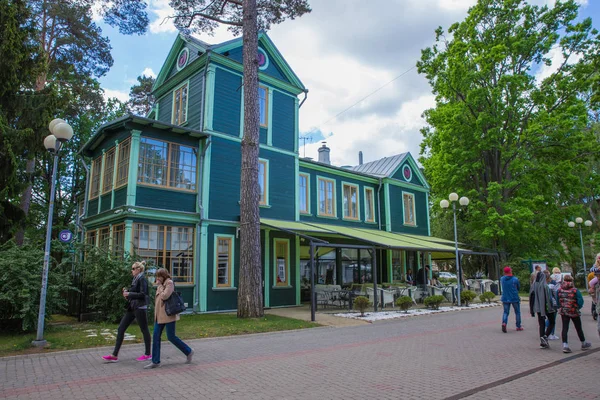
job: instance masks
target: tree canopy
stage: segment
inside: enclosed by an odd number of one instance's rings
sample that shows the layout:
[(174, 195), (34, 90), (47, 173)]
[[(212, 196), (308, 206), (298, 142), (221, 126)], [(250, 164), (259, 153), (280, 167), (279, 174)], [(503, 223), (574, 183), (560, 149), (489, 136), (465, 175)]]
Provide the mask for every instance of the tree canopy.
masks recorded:
[(422, 129), (421, 161), (432, 190), (434, 230), (451, 221), (442, 215), (437, 204), (452, 191), (470, 197), (471, 203), (460, 215), (461, 239), (516, 256), (548, 256), (560, 250), (559, 239), (564, 237), (567, 219), (583, 211), (583, 199), (589, 195), (591, 177), (588, 166), (600, 153), (600, 144), (590, 125), (590, 110), (597, 108), (598, 60), (600, 38), (590, 19), (578, 20), (578, 5), (573, 1), (557, 1), (553, 8), (530, 5), (522, 0), (479, 0), (462, 22), (453, 24), (446, 33), (441, 27), (436, 29), (436, 45), (423, 50), (418, 69), (428, 80), (436, 97), (436, 106), (423, 114), (429, 126)]
[(151, 110), (155, 100), (154, 96), (152, 94), (152, 90), (155, 80), (152, 76), (148, 76), (142, 75), (137, 78), (138, 83), (132, 86), (129, 93), (130, 99), (127, 103), (127, 108), (130, 113), (146, 117)]

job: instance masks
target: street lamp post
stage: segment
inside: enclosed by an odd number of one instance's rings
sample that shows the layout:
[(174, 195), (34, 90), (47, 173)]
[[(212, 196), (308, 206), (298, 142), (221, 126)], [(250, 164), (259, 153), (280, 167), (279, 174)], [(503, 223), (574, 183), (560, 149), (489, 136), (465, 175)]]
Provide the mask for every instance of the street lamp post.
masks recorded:
[[(461, 279), (460, 264), (458, 250), (457, 230), (456, 215), (456, 202), (458, 199), (460, 206), (467, 206), (469, 203), (469, 199), (463, 196), (459, 200), (458, 194), (454, 193), (449, 194), (449, 199), (452, 203), (452, 207), (454, 220), (454, 228), (455, 250), (456, 265), (457, 275), (457, 305), (461, 307)], [(440, 201), (440, 207), (446, 210), (449, 206), (449, 201), (444, 199)]]
[(45, 310), (50, 253), (55, 193), (56, 179), (58, 164), (58, 157), (63, 144), (72, 138), (73, 132), (71, 126), (61, 119), (54, 119), (49, 125), (49, 129), (51, 134), (44, 139), (44, 145), (47, 150), (53, 154), (53, 165), (50, 196), (45, 245), (45, 249), (43, 265), (41, 290), (36, 340), (31, 343), (35, 346), (42, 347), (46, 345), (46, 341), (43, 337), (44, 332)]
[(589, 290), (588, 285), (587, 272), (584, 249), (582, 231), (582, 223), (587, 227), (591, 227), (593, 222), (587, 219), (584, 223), (582, 217), (576, 217), (575, 222), (571, 221), (568, 222), (568, 226), (572, 228), (577, 224), (579, 230), (583, 264), (584, 270), (584, 279), (586, 287), (586, 290)]

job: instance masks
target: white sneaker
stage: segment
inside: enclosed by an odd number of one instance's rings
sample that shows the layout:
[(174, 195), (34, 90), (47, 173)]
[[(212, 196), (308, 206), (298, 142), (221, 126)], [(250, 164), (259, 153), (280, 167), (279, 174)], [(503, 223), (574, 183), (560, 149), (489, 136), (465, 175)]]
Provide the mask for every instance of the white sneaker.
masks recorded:
[(552, 335), (548, 336), (548, 339), (551, 340), (558, 340), (559, 338), (559, 337), (555, 335)]

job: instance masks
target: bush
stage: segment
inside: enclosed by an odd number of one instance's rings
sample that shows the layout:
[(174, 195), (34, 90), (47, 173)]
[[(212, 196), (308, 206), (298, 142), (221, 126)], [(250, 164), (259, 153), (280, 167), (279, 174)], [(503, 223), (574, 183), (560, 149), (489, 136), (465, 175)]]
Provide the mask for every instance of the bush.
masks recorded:
[(431, 295), (433, 296), (429, 296), (424, 299), (424, 304), (429, 308), (433, 308), (431, 309), (435, 310), (439, 309), (439, 305), (446, 299), (443, 295)]
[(457, 279), (455, 278), (438, 278), (439, 282), (447, 285), (450, 284), (455, 284), (457, 283)]
[[(120, 258), (113, 257), (104, 250), (93, 246), (86, 246), (85, 251), (85, 259), (77, 264), (78, 270), (82, 276), (82, 280), (88, 295), (88, 302), (87, 307), (98, 314), (100, 319), (107, 322), (117, 322), (123, 317), (126, 301), (122, 295), (122, 289), (130, 287), (132, 281), (131, 266), (136, 259), (130, 257)], [(149, 281), (150, 301), (148, 309), (148, 319), (153, 321), (153, 307), (154, 307), (152, 286)]]
[(361, 315), (359, 316), (364, 317), (364, 313), (366, 309), (372, 305), (372, 304), (367, 297), (363, 296), (359, 296), (354, 299), (353, 306), (360, 311)]
[(492, 292), (491, 291), (487, 291), (487, 292), (482, 293), (479, 297), (482, 303), (485, 302), (489, 304), (494, 299), (496, 295)]
[[(39, 309), (44, 252), (40, 248), (36, 248), (29, 245), (18, 246), (12, 241), (0, 246), (0, 330), (12, 330), (31, 331), (37, 328), (37, 321)], [(48, 320), (50, 315), (66, 310), (66, 302), (60, 294), (72, 288), (70, 273), (66, 273), (52, 264), (54, 260), (50, 259), (46, 297), (46, 304), (45, 315)]]
[(461, 300), (464, 301), (465, 305), (465, 306), (469, 306), (470, 302), (476, 298), (477, 296), (475, 292), (470, 290), (465, 290), (461, 292)]
[(413, 301), (411, 297), (407, 296), (402, 296), (397, 299), (395, 303), (397, 307), (398, 307), (406, 313), (409, 308), (413, 305)]

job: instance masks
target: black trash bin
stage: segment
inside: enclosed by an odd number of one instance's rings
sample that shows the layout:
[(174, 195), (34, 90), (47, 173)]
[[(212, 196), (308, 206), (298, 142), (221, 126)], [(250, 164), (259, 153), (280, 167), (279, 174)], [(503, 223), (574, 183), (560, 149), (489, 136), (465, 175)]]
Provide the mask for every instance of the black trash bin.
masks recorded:
[(495, 294), (493, 295), (497, 295), (499, 294), (498, 285), (499, 284), (493, 283), (490, 286), (490, 291)]

